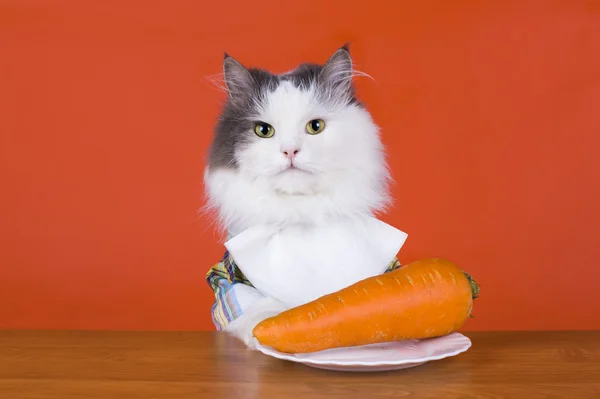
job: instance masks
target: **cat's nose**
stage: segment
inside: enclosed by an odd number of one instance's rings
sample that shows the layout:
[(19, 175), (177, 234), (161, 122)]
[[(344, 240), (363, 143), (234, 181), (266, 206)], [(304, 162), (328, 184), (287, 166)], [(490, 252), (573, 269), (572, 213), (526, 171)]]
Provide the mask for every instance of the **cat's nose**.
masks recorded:
[(293, 160), (300, 151), (300, 149), (296, 148), (292, 148), (288, 149), (282, 150), (282, 152), (288, 159)]

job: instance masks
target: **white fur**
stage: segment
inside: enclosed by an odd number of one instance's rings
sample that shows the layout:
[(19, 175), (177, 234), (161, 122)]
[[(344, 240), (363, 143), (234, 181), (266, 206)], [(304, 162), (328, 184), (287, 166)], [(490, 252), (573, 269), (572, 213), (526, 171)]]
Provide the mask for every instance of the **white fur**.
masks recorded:
[[(336, 101), (321, 103), (315, 89), (301, 90), (289, 82), (282, 82), (275, 91), (269, 94), (255, 119), (271, 124), (275, 130), (274, 136), (268, 139), (256, 137), (252, 131), (246, 133), (252, 136), (251, 143), (235, 154), (239, 169), (207, 168), (205, 178), (209, 207), (217, 211), (222, 225), (233, 236), (256, 224), (274, 224), (284, 227), (290, 224), (304, 224), (319, 225), (334, 219), (370, 216), (387, 205), (389, 199), (387, 188), (389, 175), (378, 130), (365, 108)], [(255, 308), (233, 322), (227, 330), (250, 345), (252, 329), (257, 322), (282, 310), (271, 300), (266, 298), (257, 303)], [(305, 124), (314, 119), (324, 119), (326, 127), (319, 135), (308, 135)], [(300, 170), (287, 169), (289, 161), (282, 152), (291, 149), (300, 149), (294, 163)]]
[[(222, 223), (232, 236), (256, 224), (325, 223), (332, 218), (371, 215), (385, 206), (389, 200), (387, 186), (389, 175), (377, 127), (365, 109), (354, 105), (331, 108), (319, 104), (313, 91), (301, 91), (288, 82), (284, 82), (270, 95), (257, 119), (273, 125), (276, 134), (268, 140), (254, 136), (251, 144), (236, 155), (240, 169), (206, 169), (205, 182), (210, 206), (218, 211)], [(305, 126), (311, 119), (323, 119), (326, 124), (324, 131), (314, 136), (306, 133)], [(289, 162), (282, 151), (293, 147), (301, 150), (294, 163), (303, 170), (285, 170)]]

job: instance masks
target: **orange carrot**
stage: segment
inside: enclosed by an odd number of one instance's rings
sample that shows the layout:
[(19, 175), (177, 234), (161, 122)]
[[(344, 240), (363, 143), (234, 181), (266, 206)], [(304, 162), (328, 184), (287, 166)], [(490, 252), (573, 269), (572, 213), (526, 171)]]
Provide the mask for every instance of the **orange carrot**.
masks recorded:
[(472, 278), (449, 261), (440, 259), (429, 259), (412, 263), (383, 275), (368, 278), (343, 289), (265, 320), (258, 324), (252, 332), (260, 343), (285, 353), (305, 353), (340, 347), (346, 347), (410, 339), (422, 339), (446, 335), (459, 329), (470, 315), (474, 298), (478, 296), (479, 288)]

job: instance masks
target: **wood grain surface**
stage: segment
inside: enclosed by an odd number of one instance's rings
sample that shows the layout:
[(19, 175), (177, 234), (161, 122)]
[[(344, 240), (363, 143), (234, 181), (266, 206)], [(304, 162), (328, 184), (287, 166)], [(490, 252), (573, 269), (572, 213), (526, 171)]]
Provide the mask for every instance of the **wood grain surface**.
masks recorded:
[(600, 332), (491, 332), (468, 333), (474, 344), (469, 351), (454, 358), (433, 362), (411, 369), (382, 373), (346, 373), (323, 371), (274, 359), (246, 349), (235, 340), (223, 334), (207, 332), (84, 332), (50, 331), (0, 331), (0, 399), (115, 398), (171, 399), (204, 398), (234, 399), (273, 398), (295, 399), (332, 398), (516, 398), (600, 398)]

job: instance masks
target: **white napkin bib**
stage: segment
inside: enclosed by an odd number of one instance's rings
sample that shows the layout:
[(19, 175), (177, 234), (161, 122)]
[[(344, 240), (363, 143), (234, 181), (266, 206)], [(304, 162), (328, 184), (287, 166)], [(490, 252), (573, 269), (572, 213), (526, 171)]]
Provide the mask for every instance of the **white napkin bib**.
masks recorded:
[(345, 220), (318, 227), (294, 225), (281, 229), (274, 226), (261, 225), (250, 228), (228, 240), (225, 245), (240, 269), (255, 287), (266, 296), (274, 298), (291, 307), (295, 307), (346, 287), (360, 280), (383, 273), (397, 254), (407, 238), (407, 234), (375, 218)]

